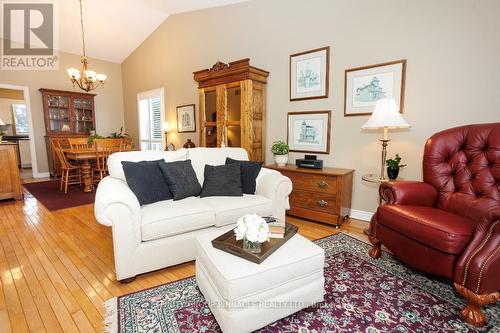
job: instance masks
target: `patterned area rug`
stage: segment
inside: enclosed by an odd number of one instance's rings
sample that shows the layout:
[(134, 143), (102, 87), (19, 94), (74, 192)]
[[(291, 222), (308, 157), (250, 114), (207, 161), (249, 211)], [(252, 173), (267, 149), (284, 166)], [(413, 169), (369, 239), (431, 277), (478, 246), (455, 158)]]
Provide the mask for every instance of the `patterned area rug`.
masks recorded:
[[(465, 301), (457, 294), (450, 283), (438, 281), (402, 265), (391, 255), (384, 252), (381, 259), (373, 260), (367, 254), (369, 245), (344, 234), (338, 234), (316, 241), (326, 252), (325, 275), (325, 301), (315, 306), (301, 311), (259, 330), (260, 333), (291, 332), (426, 332), (500, 332), (500, 304), (486, 308), (486, 313), (490, 326), (478, 329), (464, 323), (459, 317), (459, 312)], [(108, 332), (221, 332), (196, 284), (195, 278), (191, 277), (186, 279), (112, 299), (106, 303), (108, 314), (106, 321)]]

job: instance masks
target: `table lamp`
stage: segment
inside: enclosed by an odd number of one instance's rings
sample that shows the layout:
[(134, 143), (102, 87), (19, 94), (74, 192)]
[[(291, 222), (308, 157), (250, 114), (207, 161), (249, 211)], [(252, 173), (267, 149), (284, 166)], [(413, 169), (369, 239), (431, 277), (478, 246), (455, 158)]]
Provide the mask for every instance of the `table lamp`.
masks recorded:
[(166, 121), (162, 123), (162, 131), (164, 131), (165, 135), (165, 150), (168, 150), (168, 132), (171, 130), (168, 121), (167, 123)]
[(388, 130), (394, 128), (409, 128), (410, 126), (403, 118), (399, 112), (399, 108), (396, 102), (393, 98), (384, 98), (377, 101), (374, 111), (369, 119), (360, 129), (383, 129), (383, 136), (380, 140), (382, 144), (382, 154), (380, 178), (381, 180), (385, 179), (384, 173), (388, 142), (391, 140), (388, 137)]

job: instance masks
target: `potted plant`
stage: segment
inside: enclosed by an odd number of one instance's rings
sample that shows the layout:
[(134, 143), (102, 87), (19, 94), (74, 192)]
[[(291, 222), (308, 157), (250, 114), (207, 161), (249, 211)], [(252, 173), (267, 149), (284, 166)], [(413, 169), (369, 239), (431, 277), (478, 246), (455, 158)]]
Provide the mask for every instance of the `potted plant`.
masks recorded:
[(243, 249), (252, 253), (261, 253), (261, 244), (269, 240), (269, 227), (266, 221), (261, 217), (255, 214), (248, 214), (238, 219), (236, 228), (234, 230), (235, 235), (237, 240), (243, 240)]
[(286, 166), (288, 159), (289, 146), (284, 142), (284, 141), (280, 140), (274, 142), (271, 148), (272, 153), (274, 154), (275, 162), (277, 166)]
[(386, 160), (387, 168), (387, 174), (390, 180), (395, 180), (398, 176), (400, 168), (407, 166), (404, 164), (400, 164), (401, 160), (401, 158), (397, 153), (394, 158)]

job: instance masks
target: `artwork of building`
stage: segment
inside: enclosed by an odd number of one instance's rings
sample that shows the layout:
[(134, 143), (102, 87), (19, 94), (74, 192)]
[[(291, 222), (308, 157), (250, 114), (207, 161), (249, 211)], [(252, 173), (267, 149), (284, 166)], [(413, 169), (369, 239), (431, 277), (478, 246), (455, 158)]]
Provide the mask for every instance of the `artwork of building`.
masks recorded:
[(308, 68), (304, 70), (300, 71), (298, 76), (297, 79), (298, 87), (306, 88), (310, 88), (314, 87), (319, 86), (320, 82), (319, 73)]
[(191, 123), (191, 118), (189, 114), (187, 113), (183, 113), (182, 116), (182, 126), (184, 127), (188, 127), (192, 126)]
[(317, 131), (315, 127), (313, 126), (307, 125), (305, 121), (303, 121), (301, 127), (300, 135), (299, 138), (299, 142), (312, 143), (319, 143), (319, 141), (317, 138)]
[(382, 98), (386, 97), (386, 93), (382, 90), (384, 89), (379, 85), (380, 81), (375, 75), (371, 82), (363, 87), (356, 89), (356, 93), (355, 100), (362, 102), (374, 102)]

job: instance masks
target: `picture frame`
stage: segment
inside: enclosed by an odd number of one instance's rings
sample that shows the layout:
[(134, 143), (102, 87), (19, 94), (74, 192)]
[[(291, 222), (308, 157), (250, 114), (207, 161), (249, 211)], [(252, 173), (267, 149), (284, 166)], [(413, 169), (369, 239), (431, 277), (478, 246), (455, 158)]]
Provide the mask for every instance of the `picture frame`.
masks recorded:
[(187, 104), (176, 107), (177, 115), (177, 127), (178, 133), (196, 132), (196, 125), (195, 108), (195, 104)]
[(287, 141), (290, 152), (299, 152), (323, 154), (329, 154), (330, 150), (331, 126), (331, 111), (326, 111), (292, 112), (288, 112), (287, 131)]
[(406, 68), (407, 61), (405, 59), (349, 69), (345, 70), (344, 93), (344, 116), (360, 116), (371, 115), (378, 99), (385, 98), (394, 98), (400, 107), (400, 113), (403, 113), (405, 92)]
[(290, 101), (295, 101), (313, 99), (328, 98), (329, 90), (330, 53), (330, 46), (320, 48), (307, 51), (290, 55), (290, 67), (289, 71), (290, 89)]
[(12, 125), (14, 135), (28, 135), (29, 133), (28, 117), (26, 105), (24, 104), (12, 104), (11, 107), (12, 114), (13, 126)]

